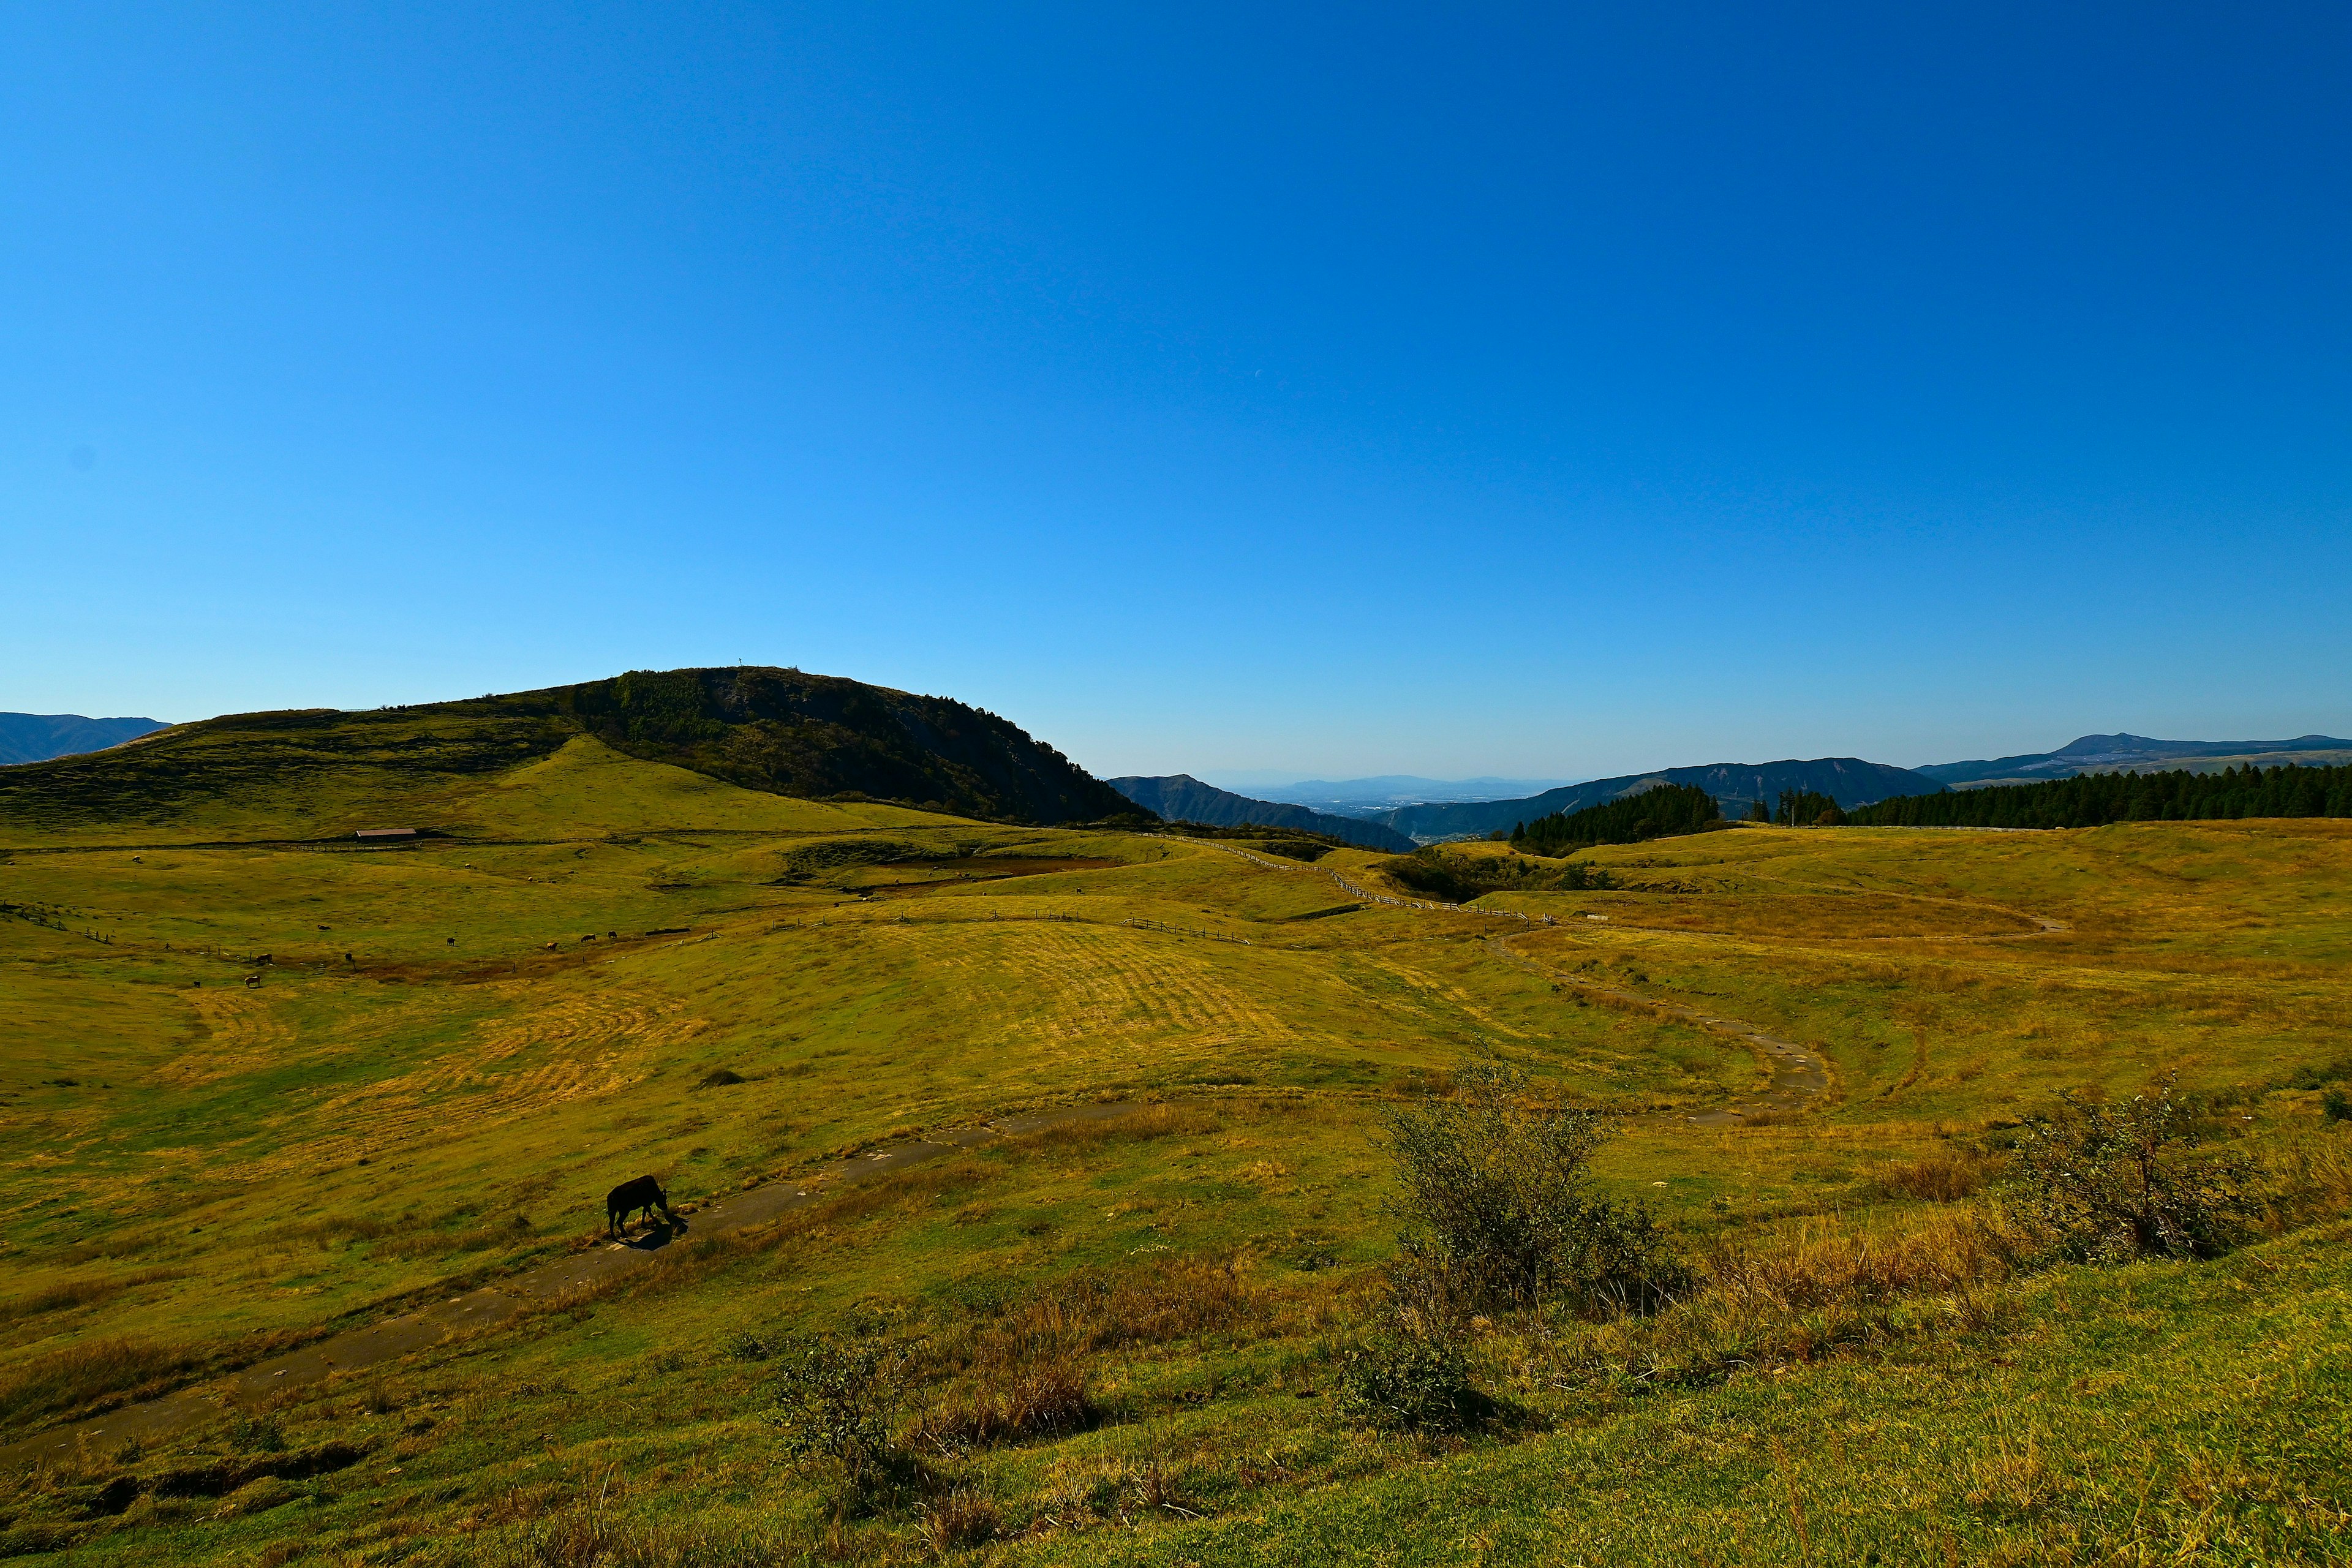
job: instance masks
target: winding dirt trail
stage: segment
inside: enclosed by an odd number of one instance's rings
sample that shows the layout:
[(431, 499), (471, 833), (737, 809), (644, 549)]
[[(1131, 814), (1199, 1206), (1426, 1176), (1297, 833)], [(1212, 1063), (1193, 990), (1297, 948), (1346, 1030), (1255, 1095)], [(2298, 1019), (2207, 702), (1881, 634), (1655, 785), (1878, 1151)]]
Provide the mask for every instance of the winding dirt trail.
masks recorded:
[(625, 1242), (610, 1242), (544, 1264), (503, 1280), (371, 1325), (352, 1329), (218, 1379), (0, 1446), (0, 1473), (54, 1463), (81, 1452), (108, 1453), (127, 1442), (156, 1440), (220, 1415), (225, 1405), (370, 1367), (515, 1320), (655, 1262), (663, 1248), (688, 1235), (735, 1235), (760, 1229), (848, 1187), (1003, 1138), (1078, 1121), (1105, 1120), (1136, 1110), (1133, 1103), (1119, 1102), (1042, 1112), (901, 1142), (696, 1205), (686, 1227), (657, 1226)]

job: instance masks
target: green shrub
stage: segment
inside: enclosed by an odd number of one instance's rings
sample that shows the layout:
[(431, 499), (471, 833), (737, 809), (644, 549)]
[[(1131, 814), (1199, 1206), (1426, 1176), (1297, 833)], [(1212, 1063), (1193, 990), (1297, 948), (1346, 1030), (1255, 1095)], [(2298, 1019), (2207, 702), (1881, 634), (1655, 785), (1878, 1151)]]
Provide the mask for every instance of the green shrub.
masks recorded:
[(230, 1437), (234, 1447), (241, 1452), (275, 1453), (284, 1451), (286, 1444), (281, 1420), (278, 1413), (270, 1412), (249, 1417), (241, 1414), (231, 1416)]
[(2339, 1088), (2327, 1090), (2322, 1100), (2322, 1111), (2326, 1121), (2333, 1122), (2352, 1120), (2352, 1098), (2347, 1098), (2344, 1089)]
[(740, 1363), (758, 1363), (766, 1361), (776, 1348), (771, 1340), (751, 1331), (739, 1329), (727, 1336), (720, 1342), (719, 1350), (722, 1359)]
[(1452, 1099), (1423, 1096), (1417, 1103), (1391, 1110), (1383, 1118), (1404, 1192), (1394, 1206), (1407, 1226), (1396, 1284), (1420, 1298), (1423, 1315), (1453, 1316), (1453, 1309), (1527, 1308), (1562, 1299), (1587, 1311), (1647, 1311), (1686, 1289), (1690, 1278), (1644, 1205), (1597, 1195), (1589, 1174), (1590, 1157), (1610, 1133), (1599, 1111), (1532, 1104), (1525, 1073), (1491, 1057), (1455, 1068)]
[(2120, 1261), (2143, 1257), (2207, 1258), (2226, 1250), (2242, 1237), (2261, 1208), (2254, 1163), (2233, 1152), (2199, 1151), (2194, 1108), (2167, 1082), (2120, 1105), (2097, 1104), (2065, 1094), (2054, 1113), (2024, 1128), (2014, 1147), (2005, 1197), (2011, 1215), (2055, 1257), (2075, 1261)]
[(1341, 1415), (1371, 1426), (1430, 1435), (1456, 1433), (1484, 1423), (1496, 1411), (1494, 1402), (1474, 1386), (1460, 1343), (1450, 1338), (1409, 1332), (1383, 1331), (1370, 1334), (1344, 1347), (1338, 1355)]
[(1462, 877), (1457, 867), (1433, 847), (1385, 862), (1382, 868), (1396, 881), (1414, 891), (1444, 902), (1466, 902), (1478, 897), (1483, 890)]
[(777, 1347), (772, 1354), (779, 1369), (771, 1385), (768, 1418), (780, 1433), (785, 1453), (793, 1460), (826, 1460), (837, 1468), (845, 1485), (840, 1512), (867, 1512), (893, 1498), (920, 1487), (927, 1478), (921, 1464), (892, 1444), (890, 1432), (908, 1357), (903, 1348), (815, 1337)]

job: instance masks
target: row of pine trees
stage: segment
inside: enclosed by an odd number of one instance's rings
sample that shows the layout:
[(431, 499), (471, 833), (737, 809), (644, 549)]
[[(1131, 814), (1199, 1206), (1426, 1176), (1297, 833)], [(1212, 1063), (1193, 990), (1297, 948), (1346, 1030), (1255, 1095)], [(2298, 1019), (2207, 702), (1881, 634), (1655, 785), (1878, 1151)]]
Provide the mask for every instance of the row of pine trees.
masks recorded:
[(2041, 783), (1898, 797), (1845, 812), (1845, 820), (1861, 826), (1966, 826), (2038, 828), (2085, 827), (2126, 821), (2177, 821), (2272, 817), (2352, 817), (2352, 768), (2284, 765), (2266, 769), (2252, 764), (2210, 774), (2181, 771), (2143, 773), (2089, 773)]
[(1651, 838), (1699, 832), (1722, 820), (1718, 802), (1702, 788), (1663, 783), (1645, 792), (1566, 814), (1558, 813), (1515, 826), (1508, 838), (1515, 848), (1552, 858), (1592, 845), (1642, 842)]
[[(1898, 797), (1847, 810), (1826, 794), (1784, 789), (1775, 804), (1753, 802), (1747, 821), (1800, 826), (1872, 826), (2051, 828), (2083, 827), (2128, 821), (2177, 821), (2273, 817), (2352, 817), (2352, 767), (2248, 766), (2209, 773), (2087, 773), (2047, 782)], [(1661, 784), (1639, 795), (1514, 826), (1508, 842), (1528, 853), (1554, 858), (1591, 845), (1628, 843), (1704, 831), (1722, 819), (1717, 800), (1695, 786)]]

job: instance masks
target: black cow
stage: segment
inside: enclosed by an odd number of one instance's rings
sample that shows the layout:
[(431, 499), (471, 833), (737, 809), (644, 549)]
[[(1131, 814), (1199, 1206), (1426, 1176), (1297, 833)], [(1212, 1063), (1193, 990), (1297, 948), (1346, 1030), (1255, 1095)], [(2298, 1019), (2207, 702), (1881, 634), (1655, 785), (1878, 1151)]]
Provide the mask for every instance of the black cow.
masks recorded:
[(608, 1235), (617, 1235), (620, 1227), (633, 1213), (640, 1213), (649, 1220), (654, 1209), (659, 1208), (667, 1222), (683, 1230), (685, 1223), (670, 1210), (665, 1193), (654, 1176), (647, 1174), (632, 1180), (614, 1188), (607, 1195)]

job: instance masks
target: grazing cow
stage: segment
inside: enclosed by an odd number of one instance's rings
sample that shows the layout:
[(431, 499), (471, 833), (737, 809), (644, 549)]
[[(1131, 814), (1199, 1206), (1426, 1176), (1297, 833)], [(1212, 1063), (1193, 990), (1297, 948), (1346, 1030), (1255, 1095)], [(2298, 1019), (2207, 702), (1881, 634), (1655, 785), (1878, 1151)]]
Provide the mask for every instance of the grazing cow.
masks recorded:
[(659, 1208), (667, 1222), (683, 1230), (684, 1223), (669, 1207), (666, 1194), (654, 1176), (648, 1174), (625, 1182), (610, 1192), (607, 1198), (608, 1235), (615, 1237), (631, 1214), (638, 1213), (649, 1220), (654, 1209)]

